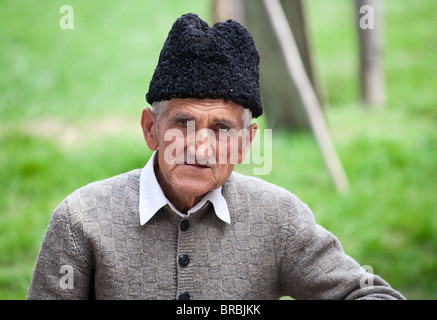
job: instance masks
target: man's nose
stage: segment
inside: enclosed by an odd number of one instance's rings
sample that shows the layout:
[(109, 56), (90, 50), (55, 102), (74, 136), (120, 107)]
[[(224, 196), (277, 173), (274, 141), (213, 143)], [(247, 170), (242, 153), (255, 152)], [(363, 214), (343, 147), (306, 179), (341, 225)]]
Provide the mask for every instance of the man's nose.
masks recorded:
[(187, 147), (188, 155), (189, 159), (196, 159), (194, 160), (201, 164), (206, 164), (209, 158), (213, 157), (214, 153), (214, 145), (215, 141), (214, 132), (208, 129), (201, 129), (196, 132), (195, 139), (190, 139), (192, 143), (189, 143)]

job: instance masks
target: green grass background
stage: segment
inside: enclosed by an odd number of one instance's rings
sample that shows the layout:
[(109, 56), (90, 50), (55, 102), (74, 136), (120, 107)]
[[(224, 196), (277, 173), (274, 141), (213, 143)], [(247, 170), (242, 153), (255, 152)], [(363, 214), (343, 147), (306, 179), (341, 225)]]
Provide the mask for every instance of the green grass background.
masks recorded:
[[(74, 8), (74, 30), (62, 30), (59, 26), (61, 1), (2, 0), (0, 4), (0, 299), (25, 299), (37, 253), (52, 211), (69, 193), (90, 182), (144, 166), (151, 153), (143, 141), (138, 119), (146, 104), (144, 97), (163, 43), (174, 20), (185, 12), (194, 12), (211, 22), (211, 1), (200, 0), (120, 1), (111, 0), (67, 1)], [(409, 299), (437, 299), (437, 108), (437, 60), (437, 38), (434, 25), (437, 20), (437, 1), (383, 0), (384, 63), (387, 89), (387, 103), (381, 110), (366, 109), (359, 104), (358, 50), (352, 1), (305, 0), (317, 74), (321, 83), (326, 103), (325, 111), (333, 139), (350, 181), (352, 189), (343, 196), (335, 191), (312, 134), (273, 131), (273, 161), (271, 173), (263, 178), (288, 189), (310, 205), (318, 222), (338, 236), (346, 252), (363, 265), (369, 265)], [(238, 166), (237, 171), (252, 174), (251, 166)], [(260, 119), (261, 128), (265, 128), (264, 120)]]

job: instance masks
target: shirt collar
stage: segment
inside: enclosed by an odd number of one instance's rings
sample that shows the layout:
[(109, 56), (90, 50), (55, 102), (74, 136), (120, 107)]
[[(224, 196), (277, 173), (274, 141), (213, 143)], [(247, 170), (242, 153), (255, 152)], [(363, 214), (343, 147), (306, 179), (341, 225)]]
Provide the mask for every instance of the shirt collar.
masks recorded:
[(143, 169), (140, 176), (139, 201), (139, 206), (140, 224), (143, 225), (147, 223), (156, 213), (159, 209), (168, 204), (172, 210), (182, 217), (186, 217), (203, 207), (208, 200), (213, 204), (214, 210), (218, 218), (227, 223), (230, 224), (230, 216), (228, 206), (226, 200), (222, 194), (222, 187), (209, 192), (192, 208), (188, 210), (187, 215), (183, 214), (177, 210), (164, 194), (157, 180), (154, 170), (154, 163), (157, 153), (155, 150), (146, 165)]

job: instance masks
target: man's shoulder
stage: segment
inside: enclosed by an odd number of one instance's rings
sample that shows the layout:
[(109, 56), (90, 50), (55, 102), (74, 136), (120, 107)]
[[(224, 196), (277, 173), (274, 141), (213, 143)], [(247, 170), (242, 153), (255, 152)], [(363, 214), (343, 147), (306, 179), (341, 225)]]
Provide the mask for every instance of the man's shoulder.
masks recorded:
[(265, 201), (265, 199), (273, 198), (282, 200), (287, 199), (290, 201), (300, 201), (295, 194), (284, 188), (279, 186), (257, 177), (249, 176), (237, 172), (233, 172), (227, 181), (224, 186), (224, 194), (229, 194), (235, 193), (240, 194), (246, 194), (250, 195), (251, 199), (257, 199), (261, 201)]
[(106, 192), (111, 192), (119, 190), (119, 188), (133, 188), (138, 190), (139, 186), (139, 181), (142, 169), (136, 169), (134, 170), (101, 180), (92, 182), (86, 185), (75, 191), (81, 193), (94, 193), (103, 194)]
[(249, 176), (244, 175), (240, 173), (234, 171), (226, 182), (224, 187), (229, 191), (240, 192), (248, 192), (251, 194), (263, 194), (267, 196), (274, 194), (283, 197), (296, 197), (291, 192), (284, 188), (257, 177)]
[(265, 223), (267, 220), (272, 221), (279, 225), (293, 225), (296, 229), (314, 222), (314, 219), (311, 211), (305, 203), (293, 193), (284, 188), (271, 183), (257, 177), (246, 176), (239, 173), (233, 172), (223, 187), (223, 194), (228, 204), (229, 208), (237, 219), (244, 220), (240, 217), (244, 217), (258, 223)]
[(92, 182), (76, 190), (66, 197), (63, 203), (67, 203), (71, 207), (79, 206), (82, 208), (86, 207), (88, 208), (101, 206), (105, 206), (110, 202), (119, 199), (119, 201), (127, 201), (127, 198), (133, 198), (138, 197), (139, 187), (139, 182), (141, 173), (141, 169), (136, 169), (131, 171), (101, 180)]

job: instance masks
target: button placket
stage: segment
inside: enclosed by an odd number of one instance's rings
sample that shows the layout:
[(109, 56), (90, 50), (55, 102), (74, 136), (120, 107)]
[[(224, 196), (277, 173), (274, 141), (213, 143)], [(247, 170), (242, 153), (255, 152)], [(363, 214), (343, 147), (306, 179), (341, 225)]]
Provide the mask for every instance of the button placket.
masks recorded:
[(193, 293), (193, 270), (191, 265), (193, 257), (192, 258), (193, 246), (193, 236), (191, 223), (189, 219), (185, 219), (179, 222), (178, 231), (178, 243), (176, 260), (177, 264), (177, 299), (187, 300), (191, 298)]

